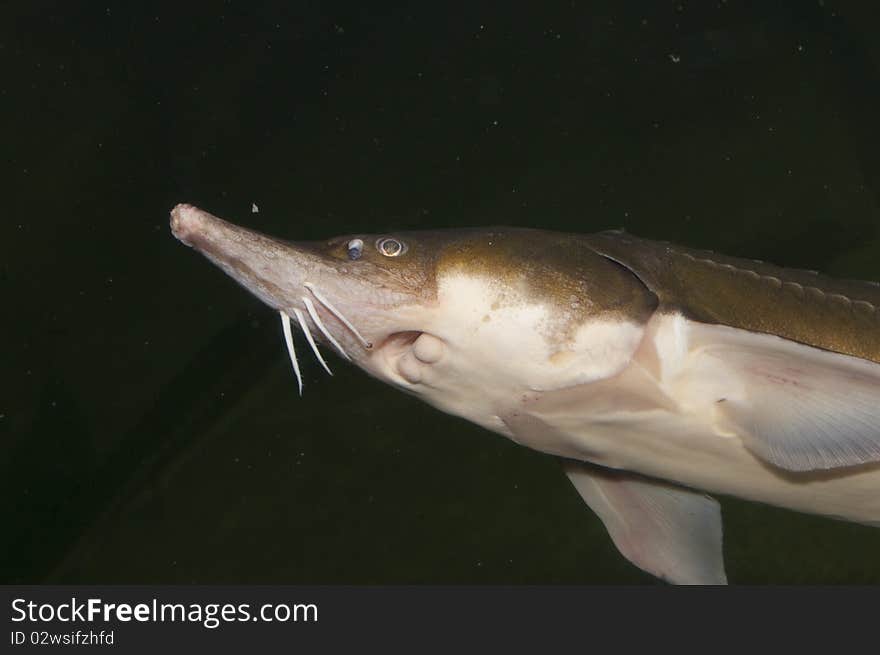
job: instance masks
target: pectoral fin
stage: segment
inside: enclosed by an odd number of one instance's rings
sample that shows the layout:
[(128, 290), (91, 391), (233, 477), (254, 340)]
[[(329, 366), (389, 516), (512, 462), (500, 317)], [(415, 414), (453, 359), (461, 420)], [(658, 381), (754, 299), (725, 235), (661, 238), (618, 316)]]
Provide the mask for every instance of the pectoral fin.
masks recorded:
[(721, 361), (739, 388), (731, 397), (719, 399), (716, 406), (722, 425), (739, 435), (754, 454), (779, 467), (793, 471), (801, 471), (858, 465), (880, 461), (880, 365), (875, 363), (810, 347), (770, 336), (728, 331), (723, 340), (706, 349), (705, 356)]
[(726, 584), (722, 547), (722, 529), (720, 507), (717, 501), (706, 495), (632, 474), (566, 460), (564, 469), (580, 495), (603, 522), (619, 551), (634, 564), (647, 572), (676, 584)]

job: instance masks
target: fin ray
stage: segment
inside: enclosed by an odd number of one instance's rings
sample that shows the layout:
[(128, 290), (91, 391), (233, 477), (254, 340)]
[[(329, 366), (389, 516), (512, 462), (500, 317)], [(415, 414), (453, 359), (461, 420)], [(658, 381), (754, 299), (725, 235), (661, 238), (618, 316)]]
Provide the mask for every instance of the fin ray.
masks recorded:
[(743, 333), (706, 348), (706, 356), (718, 358), (739, 382), (740, 391), (717, 401), (716, 409), (723, 422), (742, 438), (747, 448), (764, 460), (785, 470), (800, 471), (854, 466), (880, 461), (880, 365), (864, 360), (819, 349), (771, 336)]
[(719, 503), (705, 494), (622, 471), (610, 470), (579, 462), (565, 460), (566, 474), (589, 507), (598, 515), (621, 554), (641, 569), (675, 584), (727, 584), (723, 561), (721, 512)]

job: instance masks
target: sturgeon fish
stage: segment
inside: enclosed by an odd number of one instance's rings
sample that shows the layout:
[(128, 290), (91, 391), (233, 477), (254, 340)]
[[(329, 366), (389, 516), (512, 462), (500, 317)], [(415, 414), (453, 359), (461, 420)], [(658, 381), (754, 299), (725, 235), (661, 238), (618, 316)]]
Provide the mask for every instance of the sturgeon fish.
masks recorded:
[(464, 418), (527, 447), (558, 456), (578, 493), (604, 524), (620, 553), (641, 569), (675, 584), (725, 584), (720, 505), (709, 492), (880, 527), (880, 286), (872, 282), (849, 281), (657, 242), (614, 231), (585, 235), (516, 228), (494, 228), (351, 235), (314, 242), (287, 242), (235, 225), (187, 204), (171, 211), (171, 231), (279, 313), (292, 367), (302, 394), (302, 379), (290, 328), (293, 317), (322, 366), (330, 371), (315, 342), (321, 341), (367, 373), (441, 410)]

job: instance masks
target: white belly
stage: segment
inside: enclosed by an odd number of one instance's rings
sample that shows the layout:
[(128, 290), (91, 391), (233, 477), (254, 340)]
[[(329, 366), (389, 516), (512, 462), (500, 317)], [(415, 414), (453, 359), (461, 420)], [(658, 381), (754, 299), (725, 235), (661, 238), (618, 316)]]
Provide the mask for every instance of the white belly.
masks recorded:
[[(880, 525), (880, 463), (807, 471), (789, 471), (759, 458), (721, 414), (724, 403), (756, 393), (741, 361), (728, 361), (741, 356), (744, 344), (760, 353), (772, 348), (805, 356), (803, 371), (809, 373), (809, 358), (815, 349), (780, 341), (777, 337), (693, 323), (678, 315), (655, 316), (648, 328), (648, 336), (628, 369), (611, 379), (550, 393), (537, 393), (506, 409), (502, 415), (506, 428), (517, 442), (546, 452), (652, 476), (709, 492), (725, 494), (806, 512)], [(860, 375), (880, 374), (880, 365), (860, 360), (853, 362)], [(787, 420), (786, 408), (779, 406), (780, 420)], [(841, 407), (841, 422), (846, 425), (846, 407)], [(880, 408), (880, 386), (876, 386), (876, 404)]]

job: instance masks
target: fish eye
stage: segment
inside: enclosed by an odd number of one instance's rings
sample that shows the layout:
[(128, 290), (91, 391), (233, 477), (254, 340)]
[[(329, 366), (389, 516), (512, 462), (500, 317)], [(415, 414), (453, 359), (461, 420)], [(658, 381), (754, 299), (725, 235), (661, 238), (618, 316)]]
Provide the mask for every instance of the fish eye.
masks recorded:
[(356, 260), (360, 258), (362, 254), (363, 248), (363, 241), (357, 238), (349, 241), (347, 245), (347, 251), (349, 259)]
[(402, 255), (406, 250), (406, 245), (402, 242), (394, 238), (387, 237), (379, 239), (376, 243), (377, 248), (381, 254), (387, 257), (396, 257)]

